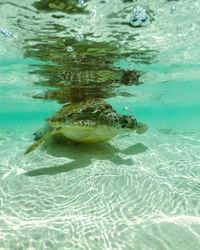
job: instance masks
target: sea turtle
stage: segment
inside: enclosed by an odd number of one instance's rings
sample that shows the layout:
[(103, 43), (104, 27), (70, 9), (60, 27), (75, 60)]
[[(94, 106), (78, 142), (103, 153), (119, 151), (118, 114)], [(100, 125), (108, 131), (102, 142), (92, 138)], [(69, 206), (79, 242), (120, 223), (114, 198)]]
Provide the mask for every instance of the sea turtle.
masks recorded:
[(40, 138), (26, 150), (25, 154), (29, 153), (42, 143), (45, 140), (53, 135), (60, 134), (69, 139), (76, 142), (93, 143), (106, 141), (119, 134), (130, 132), (135, 130), (139, 134), (144, 133), (147, 129), (146, 125), (137, 121), (135, 117), (126, 115), (117, 114), (117, 112), (113, 109), (111, 105), (102, 100), (93, 98), (89, 98), (79, 102), (68, 104), (63, 106), (62, 108), (47, 119), (46, 120), (50, 128), (50, 132), (47, 133)]

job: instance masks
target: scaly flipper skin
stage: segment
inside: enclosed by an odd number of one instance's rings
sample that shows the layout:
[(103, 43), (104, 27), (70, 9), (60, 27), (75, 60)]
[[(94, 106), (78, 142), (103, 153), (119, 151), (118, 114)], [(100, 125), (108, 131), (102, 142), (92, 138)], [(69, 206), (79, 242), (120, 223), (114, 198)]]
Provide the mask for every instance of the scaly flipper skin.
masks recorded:
[(52, 136), (61, 132), (62, 131), (62, 127), (58, 127), (60, 128), (57, 128), (53, 130), (38, 140), (28, 148), (24, 154), (25, 155), (26, 155), (37, 148), (43, 141)]

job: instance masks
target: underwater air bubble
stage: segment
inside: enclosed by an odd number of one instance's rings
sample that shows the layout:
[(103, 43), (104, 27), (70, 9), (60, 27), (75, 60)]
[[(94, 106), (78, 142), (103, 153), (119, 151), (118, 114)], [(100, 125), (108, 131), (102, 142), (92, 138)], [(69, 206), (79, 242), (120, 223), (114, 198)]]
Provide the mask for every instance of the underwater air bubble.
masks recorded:
[(123, 109), (125, 111), (126, 111), (131, 114), (133, 113), (133, 110), (128, 108), (126, 105)]
[(6, 36), (11, 37), (13, 35), (12, 32), (7, 32), (4, 30), (0, 30), (0, 33)]
[(67, 49), (68, 52), (72, 52), (73, 50), (74, 49), (70, 46), (68, 46)]
[(171, 13), (172, 13), (176, 10), (176, 6), (172, 6), (171, 9)]
[(84, 0), (79, 0), (79, 5), (82, 6), (84, 5)]
[(8, 36), (12, 36), (12, 32), (8, 32), (7, 34)]
[(77, 34), (76, 33), (75, 38), (77, 41), (81, 41), (84, 40), (84, 35), (82, 34)]
[(134, 27), (144, 26), (147, 22), (149, 18), (147, 14), (145, 9), (141, 6), (140, 5), (136, 5), (133, 10), (132, 17), (131, 15), (130, 21), (130, 25)]

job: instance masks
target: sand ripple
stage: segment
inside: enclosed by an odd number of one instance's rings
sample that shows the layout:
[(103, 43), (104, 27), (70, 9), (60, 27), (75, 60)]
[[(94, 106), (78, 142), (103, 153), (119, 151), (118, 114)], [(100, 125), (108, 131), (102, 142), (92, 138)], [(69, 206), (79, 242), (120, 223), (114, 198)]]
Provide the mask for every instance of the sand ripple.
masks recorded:
[[(10, 139), (14, 137), (12, 133), (3, 142), (4, 146), (1, 155), (0, 219), (0, 245), (5, 249), (151, 249), (198, 249), (200, 245), (199, 217), (200, 213), (199, 190), (200, 183), (199, 164), (200, 151), (197, 141), (200, 137), (191, 135), (188, 139), (186, 134), (168, 135), (158, 131), (149, 131), (149, 135), (140, 136), (140, 143), (132, 145), (132, 141), (135, 136), (117, 138), (105, 146), (97, 144), (96, 148), (82, 145), (76, 146), (75, 150), (70, 146), (49, 145), (31, 154), (27, 157), (22, 156), (24, 149), (19, 147), (20, 133), (15, 135), (15, 141), (11, 146)], [(24, 135), (24, 144), (28, 143), (26, 135)], [(183, 241), (183, 237), (187, 237), (187, 241)], [(54, 151), (54, 155), (49, 153)]]

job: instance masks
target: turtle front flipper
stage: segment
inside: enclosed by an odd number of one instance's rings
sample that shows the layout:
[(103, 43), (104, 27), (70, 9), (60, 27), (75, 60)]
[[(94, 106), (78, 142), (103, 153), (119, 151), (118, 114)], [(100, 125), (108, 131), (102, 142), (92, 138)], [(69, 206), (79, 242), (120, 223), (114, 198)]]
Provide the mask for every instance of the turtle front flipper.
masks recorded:
[(39, 139), (33, 144), (28, 148), (24, 154), (26, 155), (37, 148), (43, 141), (52, 136), (61, 132), (62, 128), (63, 127), (58, 127), (60, 128), (57, 128), (53, 130)]

